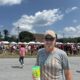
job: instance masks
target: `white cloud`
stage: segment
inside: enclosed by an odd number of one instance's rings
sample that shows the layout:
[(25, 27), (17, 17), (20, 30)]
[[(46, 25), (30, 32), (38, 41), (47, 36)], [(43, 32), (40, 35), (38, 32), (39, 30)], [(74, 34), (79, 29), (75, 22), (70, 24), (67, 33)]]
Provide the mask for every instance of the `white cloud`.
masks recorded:
[(80, 25), (79, 25), (75, 27), (65, 27), (64, 30), (65, 37), (80, 37)]
[(72, 27), (66, 27), (65, 26), (64, 31), (69, 32), (76, 32), (76, 28)]
[(64, 12), (69, 13), (73, 11), (78, 9), (78, 7), (74, 6), (76, 7), (69, 8)]
[(72, 7), (72, 10), (74, 10), (78, 9), (78, 7)]
[(3, 28), (4, 26), (5, 25), (0, 25), (0, 28)]
[(63, 35), (58, 33), (57, 34), (58, 39), (59, 38), (63, 38)]
[(19, 4), (23, 1), (21, 0), (0, 0), (0, 5), (10, 5)]
[(75, 19), (74, 18), (73, 23), (77, 23), (77, 20)]
[(42, 12), (38, 11), (40, 12), (36, 12), (34, 16), (33, 15), (29, 16), (27, 15), (23, 15), (17, 22), (13, 23), (14, 28), (13, 28), (12, 32), (13, 30), (13, 34), (15, 30), (16, 32), (16, 28), (19, 26), (21, 31), (24, 30), (31, 31), (32, 32), (36, 32), (35, 29), (35, 27), (41, 27), (48, 26), (55, 23), (57, 21), (62, 19), (63, 17), (64, 16), (60, 13), (59, 9), (55, 9), (51, 10), (43, 10)]

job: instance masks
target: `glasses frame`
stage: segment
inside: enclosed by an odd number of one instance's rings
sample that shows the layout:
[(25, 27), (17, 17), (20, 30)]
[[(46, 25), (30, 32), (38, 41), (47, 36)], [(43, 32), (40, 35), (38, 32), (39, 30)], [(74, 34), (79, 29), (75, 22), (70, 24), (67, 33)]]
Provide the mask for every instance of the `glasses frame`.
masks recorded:
[(56, 39), (52, 37), (53, 38), (49, 38), (45, 37), (45, 41), (54, 41)]

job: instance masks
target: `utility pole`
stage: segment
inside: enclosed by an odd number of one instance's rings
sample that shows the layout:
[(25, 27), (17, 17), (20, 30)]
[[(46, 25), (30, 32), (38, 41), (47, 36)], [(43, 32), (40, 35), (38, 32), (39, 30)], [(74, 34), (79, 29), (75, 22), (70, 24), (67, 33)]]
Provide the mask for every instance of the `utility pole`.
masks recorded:
[(63, 35), (63, 44), (65, 42), (64, 39), (64, 32)]
[(19, 31), (20, 27), (19, 26), (17, 27), (18, 31), (18, 43), (20, 41), (19, 36)]

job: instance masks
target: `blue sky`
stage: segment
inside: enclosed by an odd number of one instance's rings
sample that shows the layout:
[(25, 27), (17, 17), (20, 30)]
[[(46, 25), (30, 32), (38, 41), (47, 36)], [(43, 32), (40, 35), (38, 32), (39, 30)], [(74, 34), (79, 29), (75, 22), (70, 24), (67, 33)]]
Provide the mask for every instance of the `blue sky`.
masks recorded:
[(63, 33), (64, 35), (64, 37), (80, 37), (80, 0), (0, 0), (0, 29), (1, 33), (4, 29), (7, 29), (8, 30), (10, 34), (15, 35), (19, 34), (18, 33), (18, 28), (19, 26), (19, 31), (28, 31), (36, 33), (44, 33), (47, 29), (51, 29), (55, 31), (58, 35), (59, 38), (63, 37)]

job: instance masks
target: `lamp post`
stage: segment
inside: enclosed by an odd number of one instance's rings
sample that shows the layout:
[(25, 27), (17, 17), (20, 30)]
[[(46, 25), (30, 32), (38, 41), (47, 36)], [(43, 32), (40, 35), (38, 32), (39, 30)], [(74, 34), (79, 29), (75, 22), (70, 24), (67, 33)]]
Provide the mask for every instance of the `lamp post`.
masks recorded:
[(20, 41), (19, 38), (19, 29), (20, 27), (19, 26), (17, 27), (18, 31), (18, 43)]
[(64, 36), (65, 34), (63, 32), (63, 44), (65, 41), (64, 40)]

